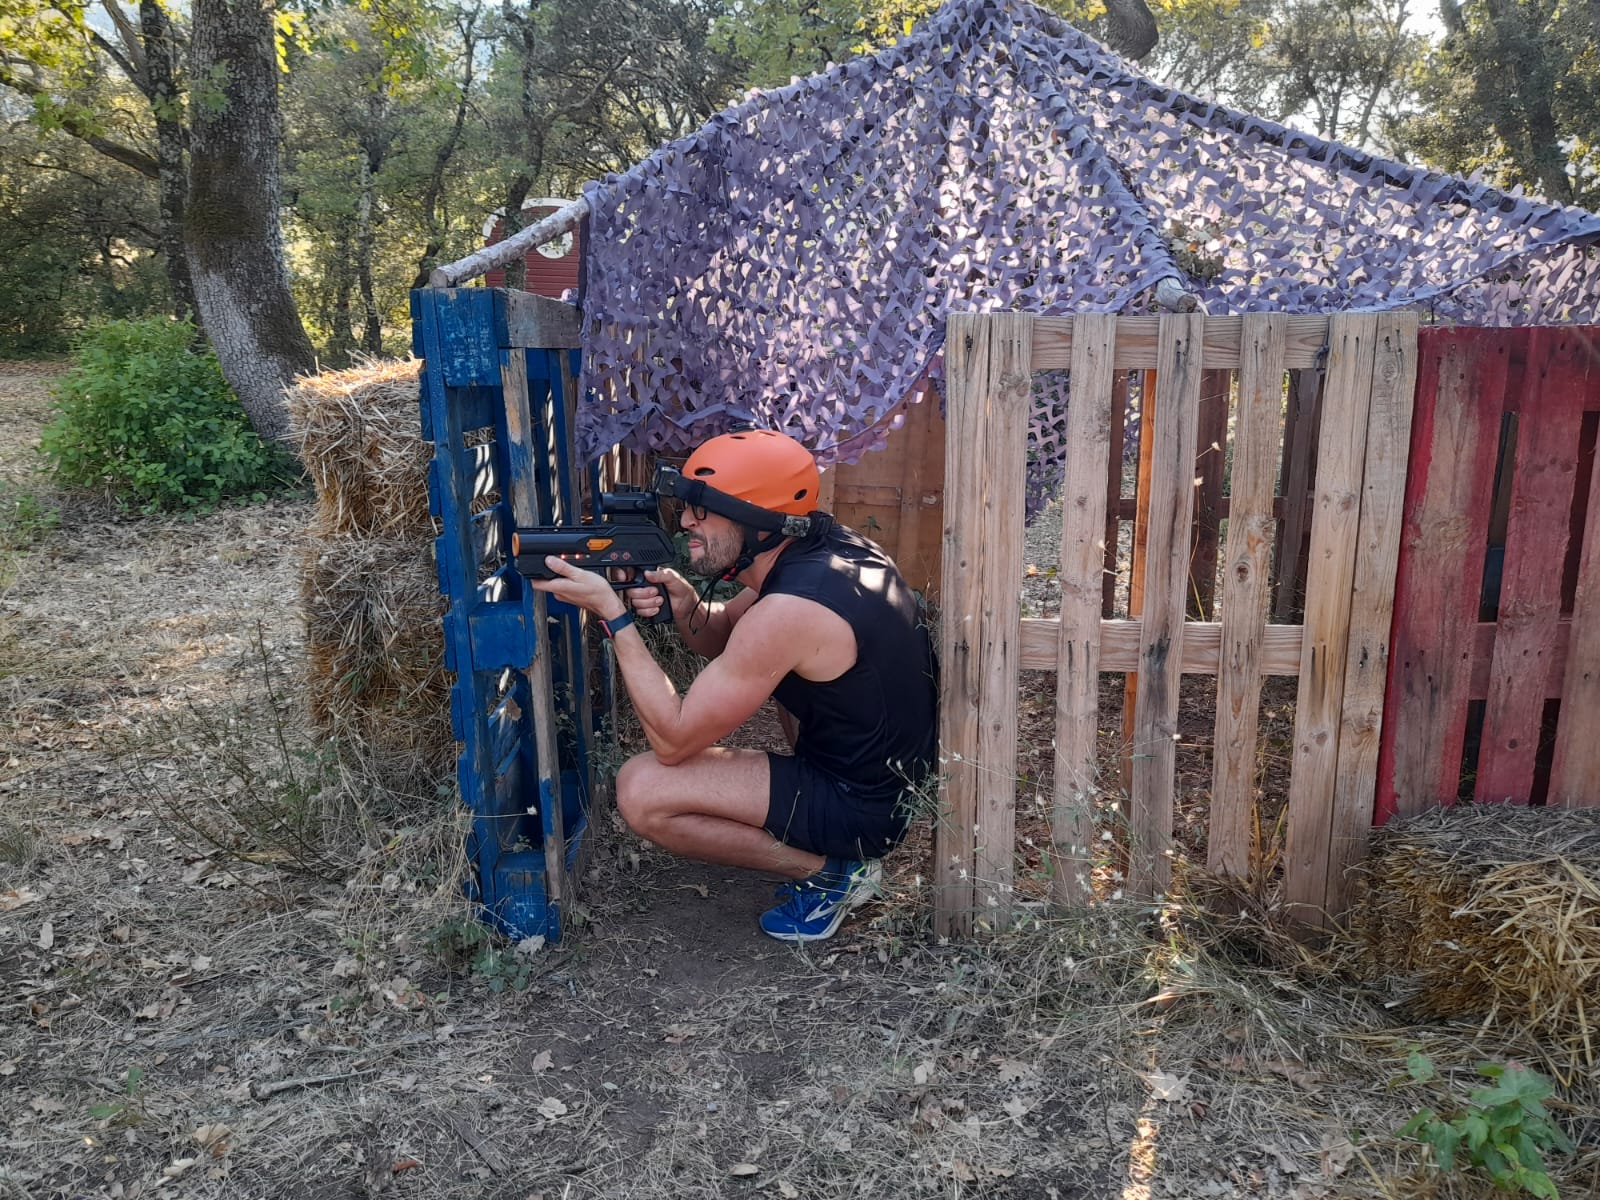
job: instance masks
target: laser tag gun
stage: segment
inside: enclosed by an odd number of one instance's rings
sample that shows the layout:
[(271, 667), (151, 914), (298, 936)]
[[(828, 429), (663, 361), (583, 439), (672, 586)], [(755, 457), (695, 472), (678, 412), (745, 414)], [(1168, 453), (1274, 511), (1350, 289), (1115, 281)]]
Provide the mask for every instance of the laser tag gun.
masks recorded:
[[(595, 522), (515, 529), (511, 541), (515, 569), (527, 579), (541, 580), (558, 578), (545, 563), (546, 556), (556, 556), (575, 566), (604, 574), (616, 592), (648, 587), (657, 590), (663, 599), (662, 609), (648, 624), (670, 623), (673, 617), (666, 587), (643, 579), (643, 573), (672, 563), (678, 554), (673, 541), (658, 521), (659, 499), (657, 492), (622, 484), (616, 492), (600, 493)], [(633, 568), (633, 578), (623, 580), (612, 578), (611, 571)]]

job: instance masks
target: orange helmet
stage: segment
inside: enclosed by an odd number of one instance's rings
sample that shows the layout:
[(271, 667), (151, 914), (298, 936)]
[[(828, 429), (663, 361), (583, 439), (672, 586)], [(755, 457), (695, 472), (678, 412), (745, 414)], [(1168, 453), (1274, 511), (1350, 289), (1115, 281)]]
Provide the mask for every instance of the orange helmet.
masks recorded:
[(773, 430), (750, 430), (715, 436), (698, 447), (685, 462), (681, 474), (686, 481), (701, 480), (706, 487), (762, 509), (793, 516), (806, 516), (817, 509), (821, 477), (811, 452), (795, 439)]

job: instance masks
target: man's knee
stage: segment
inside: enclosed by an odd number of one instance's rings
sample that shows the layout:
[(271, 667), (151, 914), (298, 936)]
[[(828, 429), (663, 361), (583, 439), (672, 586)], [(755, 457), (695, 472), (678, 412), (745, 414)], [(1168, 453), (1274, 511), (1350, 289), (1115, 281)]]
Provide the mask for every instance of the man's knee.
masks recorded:
[(665, 769), (653, 753), (647, 751), (628, 760), (618, 772), (615, 783), (615, 795), (618, 811), (630, 828), (638, 835), (648, 837), (655, 818), (659, 815), (660, 781), (657, 773)]

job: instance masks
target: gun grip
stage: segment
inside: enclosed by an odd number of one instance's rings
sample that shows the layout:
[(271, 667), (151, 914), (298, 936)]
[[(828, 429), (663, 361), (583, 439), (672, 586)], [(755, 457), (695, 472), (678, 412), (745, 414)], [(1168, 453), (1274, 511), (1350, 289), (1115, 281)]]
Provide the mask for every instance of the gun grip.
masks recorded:
[(658, 625), (672, 623), (673, 617), (669, 592), (664, 584), (653, 583), (641, 578), (612, 582), (613, 589), (619, 592), (642, 589), (652, 589), (662, 598), (662, 608), (653, 618), (639, 618), (639, 624)]

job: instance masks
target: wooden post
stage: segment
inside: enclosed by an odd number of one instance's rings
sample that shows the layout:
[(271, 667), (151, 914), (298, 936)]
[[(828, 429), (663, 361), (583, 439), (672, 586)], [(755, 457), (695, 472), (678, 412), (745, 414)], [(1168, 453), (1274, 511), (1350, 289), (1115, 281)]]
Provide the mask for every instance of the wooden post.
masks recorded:
[(936, 928), (943, 934), (970, 932), (975, 920), (1002, 925), (1009, 910), (1014, 852), (1016, 694), (1020, 645), (1020, 581), (1023, 564), (1023, 487), (1026, 423), (1030, 396), (1031, 316), (950, 314), (945, 348), (948, 397), (946, 457), (949, 497), (945, 506), (942, 579), (943, 611), (940, 630), (943, 690), (941, 708), (942, 820), (936, 835)]
[(1200, 392), (1204, 317), (1195, 315), (1162, 317), (1160, 324), (1144, 600), (1141, 614), (1140, 675), (1134, 722), (1129, 888), (1134, 896), (1157, 898), (1170, 891), (1177, 723), (1190, 535), (1194, 500), (1193, 476)]
[(1332, 815), (1371, 388), (1377, 318), (1371, 314), (1348, 314), (1330, 318), (1330, 353), (1319, 440), (1316, 500), (1307, 583), (1302, 661), (1296, 709), (1293, 767), (1290, 786), (1285, 888), (1291, 917), (1304, 925), (1321, 926), (1328, 918), (1325, 905), (1333, 859)]
[(1095, 749), (1098, 724), (1099, 640), (1107, 498), (1105, 478), (1121, 464), (1109, 457), (1114, 404), (1113, 357), (1117, 317), (1109, 314), (1079, 315), (1074, 321), (1071, 378), (1072, 395), (1067, 414), (1067, 456), (1063, 491), (1059, 578), (1061, 586), (1056, 699), (1056, 755), (1052, 819), (1051, 898), (1058, 906), (1081, 904), (1089, 899), (1095, 801), (1101, 790)]
[(1348, 617), (1348, 634), (1328, 851), (1330, 859), (1322, 909), (1331, 919), (1340, 919), (1349, 909), (1353, 893), (1349, 871), (1366, 857), (1372, 820), (1388, 662), (1412, 414), (1417, 374), (1417, 316), (1413, 312), (1380, 315), (1374, 335), (1374, 363), (1365, 441), (1365, 455), (1353, 586)]
[(1224, 561), (1226, 565), (1221, 611), (1222, 652), (1219, 666), (1212, 791), (1208, 837), (1208, 867), (1214, 874), (1243, 878), (1249, 873), (1254, 822), (1256, 748), (1262, 675), (1261, 660), (1269, 595), (1269, 561), (1274, 525), (1272, 505), (1283, 402), (1287, 322), (1282, 314), (1249, 314), (1244, 317), (1229, 517)]

